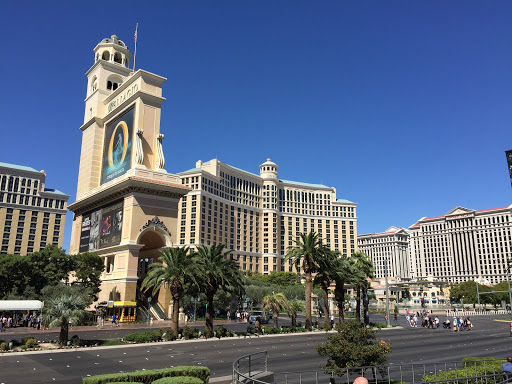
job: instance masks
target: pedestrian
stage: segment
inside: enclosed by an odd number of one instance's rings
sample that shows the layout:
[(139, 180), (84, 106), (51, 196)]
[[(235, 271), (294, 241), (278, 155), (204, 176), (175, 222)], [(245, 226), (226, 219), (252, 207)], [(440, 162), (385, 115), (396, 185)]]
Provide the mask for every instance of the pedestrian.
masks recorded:
[(387, 314), (384, 316), (385, 322), (387, 324), (388, 317)]
[(506, 379), (508, 379), (512, 377), (512, 357), (508, 357), (506, 363), (502, 364), (503, 373)]
[(256, 334), (260, 334), (261, 330), (261, 317), (259, 316), (258, 315), (255, 321), (255, 326)]
[(227, 320), (230, 320), (231, 314), (229, 309), (227, 312)]
[(330, 319), (330, 325), (332, 330), (334, 327), (334, 320), (335, 322), (334, 316), (335, 315), (331, 314)]
[(394, 324), (398, 324), (398, 315), (395, 311), (394, 316)]
[(119, 326), (120, 319), (120, 315), (118, 313), (116, 316), (116, 322), (115, 320), (116, 326)]
[(37, 329), (40, 330), (41, 321), (40, 316), (39, 314), (36, 319)]
[(114, 315), (116, 314), (112, 315), (112, 318), (111, 323), (112, 321), (112, 326), (115, 326), (116, 324), (116, 315)]

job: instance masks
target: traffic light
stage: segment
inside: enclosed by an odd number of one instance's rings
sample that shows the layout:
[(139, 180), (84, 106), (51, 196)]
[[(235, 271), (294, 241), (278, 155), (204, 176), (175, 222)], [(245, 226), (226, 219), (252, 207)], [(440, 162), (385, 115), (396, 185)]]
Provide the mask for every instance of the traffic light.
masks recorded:
[(424, 307), (424, 298), (421, 298), (421, 306)]

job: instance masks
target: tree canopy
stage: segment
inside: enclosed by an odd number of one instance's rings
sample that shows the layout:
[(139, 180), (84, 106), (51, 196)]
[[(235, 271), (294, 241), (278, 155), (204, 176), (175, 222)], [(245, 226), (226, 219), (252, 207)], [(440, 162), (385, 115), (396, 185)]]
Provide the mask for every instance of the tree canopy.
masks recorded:
[(94, 253), (84, 253), (73, 255), (67, 255), (64, 250), (54, 245), (49, 245), (42, 250), (25, 256), (4, 254), (0, 254), (0, 299), (23, 297), (27, 299), (44, 299), (44, 288), (49, 287), (55, 287), (62, 283), (79, 286), (86, 289), (88, 294), (95, 300), (101, 283), (100, 276), (104, 269), (102, 259)]

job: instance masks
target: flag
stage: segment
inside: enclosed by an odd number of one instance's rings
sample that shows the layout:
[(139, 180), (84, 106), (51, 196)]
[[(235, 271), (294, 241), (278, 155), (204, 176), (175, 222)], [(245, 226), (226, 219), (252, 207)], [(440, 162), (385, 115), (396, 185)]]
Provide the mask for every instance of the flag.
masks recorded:
[(134, 43), (136, 43), (137, 39), (137, 31), (138, 23), (136, 29), (134, 36)]

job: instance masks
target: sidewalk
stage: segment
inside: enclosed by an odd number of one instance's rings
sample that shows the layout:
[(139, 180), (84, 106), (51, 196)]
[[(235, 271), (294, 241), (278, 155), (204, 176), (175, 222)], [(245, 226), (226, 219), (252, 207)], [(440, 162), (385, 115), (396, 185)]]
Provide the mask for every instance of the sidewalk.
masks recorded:
[[(120, 323), (119, 326), (112, 326), (110, 322), (106, 322), (101, 328), (95, 325), (81, 326), (74, 326), (69, 329), (69, 333), (87, 331), (111, 331), (115, 329), (136, 329), (153, 328), (158, 329), (171, 327), (172, 322), (169, 320), (158, 320), (148, 323)], [(15, 328), (7, 328), (2, 332), (0, 332), (0, 339), (4, 339), (10, 335), (36, 335), (39, 333), (58, 333), (61, 328), (41, 329), (26, 327), (17, 327)], [(192, 328), (196, 328), (201, 329), (205, 327), (205, 321), (190, 321), (188, 322), (180, 322), (180, 327), (188, 326)], [(213, 320), (214, 327), (218, 325), (233, 324), (250, 324), (247, 322), (238, 322), (234, 320)]]

